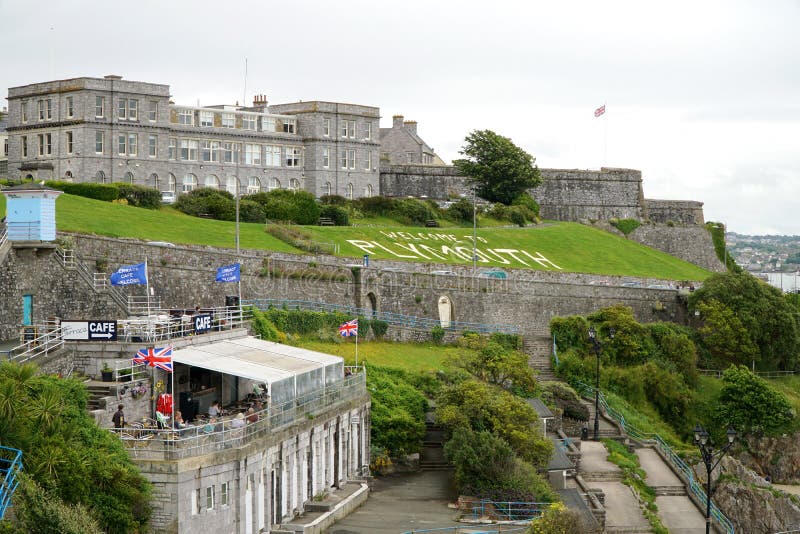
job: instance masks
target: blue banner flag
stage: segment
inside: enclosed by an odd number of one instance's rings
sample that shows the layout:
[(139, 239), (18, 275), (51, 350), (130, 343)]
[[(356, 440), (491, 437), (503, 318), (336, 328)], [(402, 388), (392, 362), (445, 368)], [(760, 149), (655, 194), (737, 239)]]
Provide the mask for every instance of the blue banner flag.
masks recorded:
[(231, 264), (231, 265), (224, 266), (217, 269), (215, 281), (218, 282), (240, 282), (240, 263)]
[(111, 285), (126, 285), (147, 284), (146, 262), (134, 265), (126, 266), (122, 266), (110, 276)]

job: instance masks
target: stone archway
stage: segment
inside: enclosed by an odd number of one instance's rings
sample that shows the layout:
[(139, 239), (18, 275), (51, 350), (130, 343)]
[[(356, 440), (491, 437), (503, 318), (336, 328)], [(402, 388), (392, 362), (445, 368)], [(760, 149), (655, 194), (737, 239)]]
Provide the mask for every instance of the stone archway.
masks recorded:
[(438, 306), (440, 324), (442, 328), (449, 328), (451, 323), (454, 319), (454, 315), (453, 304), (450, 298), (445, 295), (439, 297), (437, 304)]
[(372, 291), (367, 294), (368, 303), (371, 314), (372, 317), (376, 317), (378, 312), (377, 297)]

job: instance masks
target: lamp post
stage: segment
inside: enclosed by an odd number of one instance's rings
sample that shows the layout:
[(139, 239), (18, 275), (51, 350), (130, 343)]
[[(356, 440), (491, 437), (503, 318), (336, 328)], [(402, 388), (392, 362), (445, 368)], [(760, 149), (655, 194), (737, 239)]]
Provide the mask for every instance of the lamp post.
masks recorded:
[[(596, 359), (596, 376), (595, 399), (595, 409), (594, 432), (594, 440), (597, 441), (599, 436), (599, 386), (600, 364), (600, 356), (602, 345), (598, 337), (596, 329), (592, 325), (589, 329), (588, 333)], [(612, 327), (609, 331), (609, 338), (614, 339), (615, 329)]]
[(708, 433), (705, 429), (698, 424), (694, 430), (694, 440), (701, 453), (702, 459), (707, 471), (706, 514), (706, 534), (710, 534), (711, 517), (712, 473), (732, 445), (737, 436), (736, 430), (729, 427), (726, 434), (728, 443), (724, 446), (715, 450)]

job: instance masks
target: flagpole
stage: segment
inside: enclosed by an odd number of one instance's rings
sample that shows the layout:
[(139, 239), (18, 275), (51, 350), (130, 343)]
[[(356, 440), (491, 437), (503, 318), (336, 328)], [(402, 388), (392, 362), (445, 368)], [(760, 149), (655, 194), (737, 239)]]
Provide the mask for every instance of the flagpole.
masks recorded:
[(145, 262), (145, 277), (146, 283), (147, 305), (147, 311), (148, 319), (150, 316), (150, 288), (149, 284), (148, 265), (148, 259), (146, 255)]
[(175, 394), (174, 380), (175, 370), (175, 363), (172, 354), (173, 347), (174, 346), (170, 345), (170, 358), (171, 366), (172, 370), (170, 380), (171, 384), (170, 391), (171, 396), (172, 412), (171, 411), (172, 419), (172, 425), (175, 429), (175, 417), (176, 413), (175, 408), (176, 399)]
[(358, 340), (359, 334), (358, 336), (358, 332), (356, 329), (355, 342), (355, 359), (356, 369), (358, 366)]
[[(603, 166), (605, 167), (607, 164), (607, 124), (608, 120), (607, 115), (604, 111), (604, 116), (606, 117), (603, 122), (604, 122), (604, 159)], [(606, 101), (604, 101), (603, 108), (605, 112), (606, 108)]]

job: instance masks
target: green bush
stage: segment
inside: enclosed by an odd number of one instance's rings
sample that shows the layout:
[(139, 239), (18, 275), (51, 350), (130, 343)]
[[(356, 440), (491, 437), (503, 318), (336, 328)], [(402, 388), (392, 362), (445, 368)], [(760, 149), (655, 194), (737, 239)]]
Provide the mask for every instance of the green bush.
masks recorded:
[(577, 316), (559, 317), (554, 317), (550, 323), (550, 330), (555, 339), (557, 349), (560, 353), (570, 348), (585, 349), (587, 346), (589, 324), (585, 317), (576, 315)]
[(460, 200), (452, 204), (447, 208), (446, 213), (447, 218), (457, 222), (465, 223), (466, 222), (472, 222), (474, 213), (473, 203), (469, 200), (465, 198), (461, 198)]
[(180, 211), (189, 215), (196, 216), (207, 215), (213, 218), (223, 220), (235, 220), (235, 202), (233, 196), (228, 192), (212, 188), (202, 187), (180, 195), (173, 206)]
[(443, 340), (445, 335), (445, 330), (439, 325), (435, 325), (431, 330), (431, 338), (434, 343), (440, 344)]
[(424, 416), (428, 406), (426, 398), (409, 382), (406, 372), (369, 365), (367, 372), (367, 386), (371, 394), (371, 440), (373, 445), (389, 450), (391, 456), (395, 457), (420, 451), (425, 433)]
[(380, 196), (376, 196), (372, 197), (363, 197), (352, 202), (353, 206), (357, 208), (362, 213), (369, 216), (379, 216), (388, 217), (393, 215), (398, 205), (398, 201), (392, 198)]
[(753, 374), (744, 366), (730, 366), (723, 374), (722, 380), (724, 385), (721, 391), (715, 416), (718, 426), (723, 429), (730, 425), (740, 433), (758, 435), (779, 435), (789, 430), (795, 415), (793, 408), (784, 394), (771, 388), (766, 381)]
[(371, 326), (374, 334), (376, 338), (381, 339), (384, 337), (388, 329), (388, 322), (382, 320), (374, 319), (371, 322)]
[(562, 410), (563, 416), (580, 421), (589, 421), (589, 410), (582, 402), (576, 391), (566, 384), (562, 382), (554, 382), (544, 382), (542, 385), (542, 398), (544, 402), (553, 405)]
[(623, 233), (626, 237), (640, 226), (641, 224), (638, 220), (634, 219), (610, 219), (609, 223)]
[(527, 193), (523, 193), (512, 201), (512, 206), (521, 206), (525, 208), (529, 213), (530, 217), (528, 218), (532, 221), (534, 221), (539, 217), (540, 207), (536, 200)]
[[(407, 224), (416, 224), (421, 225), (429, 220), (438, 218), (431, 207), (427, 203), (414, 199), (403, 199), (396, 201), (396, 207), (392, 210), (392, 215), (400, 221)], [(372, 197), (376, 199), (381, 197)]]
[(243, 199), (251, 200), (260, 204), (264, 210), (267, 220), (289, 222), (296, 224), (306, 225), (317, 224), (320, 216), (320, 207), (312, 195), (305, 191), (295, 191), (284, 189), (278, 189), (267, 193), (261, 192), (243, 197)]
[(349, 226), (349, 213), (345, 208), (335, 205), (322, 205), (320, 212), (320, 218), (331, 218), (336, 226)]
[(512, 334), (495, 332), (489, 335), (489, 341), (496, 343), (508, 350), (520, 350), (522, 347), (522, 337), (518, 334)]
[(239, 206), (239, 213), (240, 221), (244, 222), (259, 223), (264, 223), (266, 219), (266, 214), (262, 205), (254, 201), (246, 199), (240, 199)]
[(320, 202), (324, 205), (343, 206), (347, 205), (348, 201), (345, 197), (338, 195), (324, 195), (320, 197)]
[(46, 184), (51, 188), (60, 190), (68, 194), (90, 198), (103, 201), (110, 202), (119, 198), (119, 190), (116, 184), (75, 183), (67, 182), (51, 181)]
[(130, 184), (121, 183), (117, 185), (118, 191), (118, 198), (122, 198), (126, 199), (129, 205), (149, 209), (157, 209), (161, 207), (161, 192), (153, 188)]
[(520, 227), (525, 227), (528, 221), (526, 215), (526, 211), (524, 207), (520, 206), (511, 206), (508, 210), (508, 217), (510, 221)]
[(277, 329), (273, 323), (267, 319), (264, 313), (257, 309), (251, 307), (252, 320), (251, 325), (254, 332), (257, 336), (264, 340), (273, 341), (278, 341), (279, 338)]

